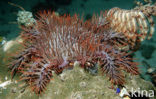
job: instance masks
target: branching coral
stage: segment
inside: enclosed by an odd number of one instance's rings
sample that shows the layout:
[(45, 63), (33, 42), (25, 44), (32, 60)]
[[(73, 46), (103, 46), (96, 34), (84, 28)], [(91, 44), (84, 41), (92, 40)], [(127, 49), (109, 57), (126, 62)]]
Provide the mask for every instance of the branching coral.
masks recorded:
[[(81, 19), (80, 19), (75, 15), (71, 17), (67, 15), (62, 16), (58, 16), (51, 12), (43, 12), (39, 13), (38, 18), (35, 25), (31, 27), (23, 27), (23, 32), (22, 30), (21, 36), (24, 41), (22, 44), (24, 47), (22, 51), (14, 59), (14, 60), (9, 67), (11, 71), (13, 77), (17, 73), (21, 74), (20, 78), (28, 84), (36, 94), (41, 94), (45, 90), (47, 85), (50, 81), (52, 77), (52, 70), (57, 74), (63, 73), (63, 70), (73, 66), (74, 62), (78, 61), (81, 67), (85, 69), (92, 68), (95, 64), (100, 63), (101, 71), (107, 75), (112, 83), (113, 84), (118, 84), (122, 85), (125, 83), (124, 78), (123, 70), (135, 75), (139, 72), (137, 67), (137, 63), (133, 62), (133, 59), (130, 54), (127, 50), (121, 50), (117, 47), (127, 46), (133, 36), (138, 37), (140, 35), (136, 33), (137, 29), (136, 24), (131, 21), (132, 20), (136, 22), (140, 22), (139, 25), (145, 27), (141, 31), (141, 38), (144, 39), (147, 30), (146, 28), (147, 24), (144, 19), (143, 12), (122, 10), (118, 8), (113, 8), (106, 14), (102, 13), (99, 17), (94, 16), (91, 20), (85, 22)], [(132, 28), (127, 26), (132, 23)], [(118, 16), (120, 15), (123, 17), (122, 19)], [(127, 17), (130, 20), (126, 21)], [(133, 32), (130, 37), (130, 32)], [(121, 23), (118, 27), (116, 26)], [(142, 19), (144, 21), (141, 23)], [(125, 31), (126, 28), (128, 32)], [(109, 19), (112, 18), (112, 21)], [(124, 27), (124, 29), (120, 28)], [(126, 17), (122, 16), (128, 16)]]

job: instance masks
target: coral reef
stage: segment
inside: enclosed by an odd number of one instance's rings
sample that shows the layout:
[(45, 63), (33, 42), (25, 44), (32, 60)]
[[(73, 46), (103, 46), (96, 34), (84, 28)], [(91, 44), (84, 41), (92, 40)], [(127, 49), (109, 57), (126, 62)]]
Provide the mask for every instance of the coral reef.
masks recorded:
[[(22, 32), (20, 36), (24, 40), (21, 44), (24, 48), (18, 52), (10, 64), (9, 68), (13, 78), (16, 74), (20, 74), (20, 80), (25, 81), (28, 86), (37, 94), (41, 95), (40, 94), (45, 91), (47, 85), (51, 80), (54, 74), (53, 71), (58, 75), (62, 73), (65, 69), (69, 69), (74, 68), (75, 62), (78, 62), (81, 67), (88, 71), (92, 70), (98, 63), (101, 72), (109, 77), (112, 85), (125, 85), (125, 74), (123, 71), (136, 75), (140, 73), (137, 66), (138, 63), (134, 62), (129, 50), (120, 50), (124, 46), (134, 47), (136, 43), (144, 40), (147, 34), (147, 23), (144, 15), (148, 14), (140, 10), (124, 10), (117, 8), (111, 8), (107, 13), (103, 13), (99, 16), (93, 16), (92, 20), (85, 21), (85, 22), (76, 15), (72, 16), (67, 15), (61, 16), (55, 15), (55, 12), (46, 11), (38, 13), (36, 23), (32, 26), (28, 27), (22, 26)], [(153, 25), (153, 21), (150, 21), (150, 31), (149, 38), (151, 38), (154, 30)], [(137, 33), (138, 29), (141, 34)], [(80, 85), (85, 86), (85, 84), (83, 83)], [(148, 21), (152, 18), (148, 17)]]
[[(2, 90), (3, 94), (0, 97), (0, 98), (9, 99), (15, 99), (13, 98), (22, 99), (30, 99), (28, 98), (37, 99), (81, 99), (104, 99), (102, 98), (111, 99), (120, 99), (119, 95), (113, 90), (109, 88), (111, 85), (112, 84), (108, 83), (108, 80), (106, 76), (101, 76), (101, 74), (94, 76), (91, 75), (85, 72), (84, 69), (79, 67), (80, 66), (76, 66), (71, 70), (63, 70), (65, 71), (61, 74), (59, 76), (54, 74), (53, 76), (53, 80), (51, 80), (47, 87), (47, 91), (46, 89), (45, 94), (41, 94), (43, 95), (39, 97), (38, 96), (31, 92), (30, 88), (21, 87), (21, 82), (15, 83), (17, 79), (13, 79), (11, 85), (7, 86), (7, 88), (6, 90)], [(156, 90), (156, 89), (152, 84), (151, 82), (146, 81), (142, 79), (138, 76), (131, 76), (128, 74), (126, 74), (125, 78), (126, 82), (125, 85), (124, 85), (128, 92), (131, 92), (132, 88), (134, 88), (134, 90), (140, 88), (140, 90), (148, 90), (146, 91), (152, 90)], [(150, 99), (155, 99), (155, 97), (154, 97)], [(142, 86), (144, 85), (149, 85), (147, 86)]]

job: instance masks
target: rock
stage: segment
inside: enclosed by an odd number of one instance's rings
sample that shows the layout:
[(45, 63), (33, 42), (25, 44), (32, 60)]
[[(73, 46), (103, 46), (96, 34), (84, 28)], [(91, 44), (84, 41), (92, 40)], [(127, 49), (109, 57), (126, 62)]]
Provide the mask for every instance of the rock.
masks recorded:
[(81, 82), (80, 81), (79, 86), (85, 88), (87, 86), (86, 82)]
[(12, 88), (11, 92), (14, 93), (16, 93), (17, 89), (18, 88)]

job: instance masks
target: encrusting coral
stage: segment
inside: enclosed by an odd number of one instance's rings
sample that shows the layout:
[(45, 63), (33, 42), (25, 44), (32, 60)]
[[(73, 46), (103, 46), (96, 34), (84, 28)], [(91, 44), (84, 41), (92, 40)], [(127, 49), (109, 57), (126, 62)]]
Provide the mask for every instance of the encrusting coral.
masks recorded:
[[(147, 24), (144, 21), (143, 12), (136, 13), (136, 10), (126, 11), (128, 10), (122, 10), (118, 8), (114, 8), (110, 10), (106, 14), (102, 13), (99, 17), (94, 16), (92, 19), (85, 22), (76, 15), (72, 16), (66, 15), (62, 16), (58, 16), (53, 12), (48, 11), (40, 12), (37, 17), (36, 23), (32, 27), (27, 27), (23, 26), (22, 29), (21, 38), (25, 41), (22, 42), (23, 50), (19, 51), (17, 55), (14, 58), (9, 67), (11, 71), (13, 78), (17, 72), (20, 74), (20, 79), (26, 82), (32, 89), (36, 94), (41, 94), (45, 90), (47, 85), (50, 81), (53, 75), (53, 70), (57, 74), (61, 74), (64, 69), (74, 68), (74, 63), (78, 62), (82, 68), (86, 68), (85, 69), (94, 67), (98, 62), (102, 72), (106, 74), (109, 78), (112, 84), (117, 85), (121, 85), (125, 84), (123, 70), (136, 75), (139, 73), (136, 62), (133, 62), (133, 59), (130, 54), (129, 50), (121, 50), (117, 48), (119, 47), (129, 45), (129, 41), (134, 37), (144, 39), (146, 34), (147, 29), (141, 30), (141, 36), (136, 33), (136, 29), (135, 24), (131, 24), (133, 26), (129, 27), (128, 26), (131, 20), (137, 20), (144, 22), (138, 24), (145, 28)], [(124, 16), (126, 15), (130, 20), (125, 21), (124, 22), (125, 18), (121, 19), (118, 15)], [(121, 29), (121, 25), (123, 28), (123, 24), (128, 31), (129, 32), (124, 32), (124, 29)], [(132, 13), (134, 13), (132, 19), (129, 15)], [(136, 19), (138, 15), (140, 18)], [(121, 23), (120, 26), (116, 24)], [(109, 19), (112, 18), (112, 20)]]

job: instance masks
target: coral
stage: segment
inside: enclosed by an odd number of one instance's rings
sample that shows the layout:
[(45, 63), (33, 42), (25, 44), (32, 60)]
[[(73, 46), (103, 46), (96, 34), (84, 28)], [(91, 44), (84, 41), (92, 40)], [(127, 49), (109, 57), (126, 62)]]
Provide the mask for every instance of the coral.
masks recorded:
[[(108, 81), (107, 77), (103, 76), (100, 74), (93, 76), (83, 70), (83, 68), (81, 68), (77, 65), (71, 70), (66, 70), (61, 74), (59, 76), (54, 74), (53, 76), (53, 80), (48, 84), (47, 89), (44, 94), (43, 92), (42, 94), (43, 95), (39, 97), (32, 92), (29, 87), (25, 89), (20, 87), (22, 82), (15, 83), (16, 79), (16, 78), (12, 80), (12, 82), (8, 87), (7, 85), (7, 89), (3, 90), (0, 96), (0, 98), (5, 99), (9, 98), (10, 99), (16, 99), (14, 98), (23, 99), (29, 99), (31, 98), (36, 99), (40, 98), (41, 99), (75, 99), (79, 98), (86, 99), (104, 99), (102, 98), (109, 99), (120, 99), (119, 95), (115, 93), (117, 92), (116, 91), (109, 88), (111, 85)], [(156, 90), (156, 87), (153, 86), (151, 82), (145, 80), (138, 76), (131, 76), (127, 73), (124, 74), (126, 74), (125, 79), (126, 83), (124, 85), (127, 91), (130, 92), (131, 92), (132, 88), (134, 88), (134, 90), (138, 90), (139, 87), (140, 89), (141, 90), (148, 90), (146, 91), (152, 90)], [(155, 99), (156, 95), (154, 98)]]
[(31, 26), (36, 22), (34, 18), (33, 17), (32, 13), (28, 11), (19, 11), (17, 15), (18, 16), (17, 20), (18, 24), (22, 24), (26, 26), (27, 27)]
[(16, 7), (20, 9), (20, 11), (18, 11), (17, 16), (17, 23), (20, 25), (25, 25), (23, 26), (29, 27), (35, 24), (36, 22), (36, 21), (33, 17), (32, 12), (28, 11), (25, 10), (22, 6), (9, 2), (7, 3), (9, 4)]

